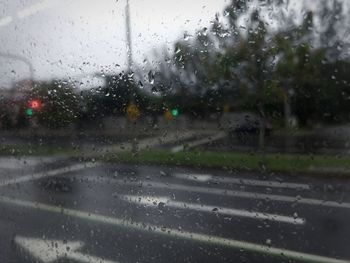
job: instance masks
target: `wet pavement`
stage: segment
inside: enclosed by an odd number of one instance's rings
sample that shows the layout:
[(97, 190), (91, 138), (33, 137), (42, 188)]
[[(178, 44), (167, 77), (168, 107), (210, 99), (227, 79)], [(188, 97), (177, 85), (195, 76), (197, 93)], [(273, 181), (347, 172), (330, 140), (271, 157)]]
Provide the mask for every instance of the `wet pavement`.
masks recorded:
[(348, 247), (350, 240), (350, 227), (348, 223), (350, 218), (350, 181), (345, 179), (319, 178), (303, 176), (295, 177), (234, 172), (208, 169), (204, 170), (158, 166), (145, 166), (84, 162), (74, 159), (23, 160), (19, 163), (3, 157), (0, 162), (9, 164), (0, 168), (0, 261), (5, 262), (348, 262), (350, 255)]

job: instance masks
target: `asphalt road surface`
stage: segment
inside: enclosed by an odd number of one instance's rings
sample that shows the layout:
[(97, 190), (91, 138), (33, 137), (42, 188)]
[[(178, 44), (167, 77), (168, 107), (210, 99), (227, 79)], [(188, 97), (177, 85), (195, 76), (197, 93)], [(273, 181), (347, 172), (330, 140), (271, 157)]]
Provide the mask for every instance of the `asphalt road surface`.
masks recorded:
[(343, 179), (318, 179), (306, 177), (285, 177), (274, 175), (264, 175), (214, 170), (200, 170), (181, 168), (111, 164), (74, 160), (45, 158), (15, 159), (2, 157), (0, 161), (0, 262), (102, 262), (106, 263), (147, 262), (350, 262), (350, 182)]

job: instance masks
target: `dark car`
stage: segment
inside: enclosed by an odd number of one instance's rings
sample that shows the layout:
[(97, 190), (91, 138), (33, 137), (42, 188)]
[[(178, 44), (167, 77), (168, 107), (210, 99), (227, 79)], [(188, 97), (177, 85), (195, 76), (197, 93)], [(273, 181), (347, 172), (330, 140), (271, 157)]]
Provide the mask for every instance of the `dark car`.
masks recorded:
[(257, 114), (249, 112), (239, 112), (235, 113), (226, 113), (222, 116), (220, 124), (222, 128), (231, 134), (258, 134), (260, 130), (262, 124), (265, 130), (265, 135), (269, 135), (272, 131), (272, 127), (271, 123), (266, 120), (261, 118)]

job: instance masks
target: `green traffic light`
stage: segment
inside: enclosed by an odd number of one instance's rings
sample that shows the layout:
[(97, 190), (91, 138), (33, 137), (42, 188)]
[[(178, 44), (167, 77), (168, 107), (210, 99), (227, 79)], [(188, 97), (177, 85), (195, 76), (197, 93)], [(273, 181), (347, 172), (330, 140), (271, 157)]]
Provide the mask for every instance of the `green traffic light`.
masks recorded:
[(172, 108), (171, 113), (173, 117), (177, 117), (179, 113), (178, 109), (173, 109)]
[(33, 114), (33, 109), (29, 108), (28, 107), (25, 111), (25, 112), (27, 116), (32, 116)]

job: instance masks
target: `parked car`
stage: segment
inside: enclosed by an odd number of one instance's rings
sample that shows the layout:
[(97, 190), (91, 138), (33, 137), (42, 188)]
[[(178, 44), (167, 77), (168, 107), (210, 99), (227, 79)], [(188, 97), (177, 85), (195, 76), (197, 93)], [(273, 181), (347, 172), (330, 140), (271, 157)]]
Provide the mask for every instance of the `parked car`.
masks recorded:
[(272, 126), (270, 122), (265, 119), (263, 119), (254, 113), (248, 112), (233, 112), (229, 113), (224, 113), (220, 121), (221, 127), (229, 133), (232, 134), (258, 134), (260, 130), (262, 124), (265, 130), (265, 135), (269, 135), (272, 131)]

